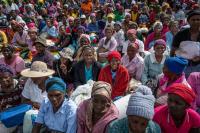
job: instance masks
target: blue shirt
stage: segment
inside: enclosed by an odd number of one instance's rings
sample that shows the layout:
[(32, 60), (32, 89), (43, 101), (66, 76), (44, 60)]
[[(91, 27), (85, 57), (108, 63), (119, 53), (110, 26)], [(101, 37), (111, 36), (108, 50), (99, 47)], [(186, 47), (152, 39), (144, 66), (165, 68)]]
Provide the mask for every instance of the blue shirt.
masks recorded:
[(98, 34), (99, 30), (98, 23), (97, 22), (95, 23), (89, 23), (88, 26), (88, 31), (91, 32), (97, 32)]
[(65, 99), (62, 105), (59, 110), (55, 113), (53, 112), (53, 108), (51, 102), (47, 99), (44, 100), (40, 108), (38, 115), (36, 119), (36, 123), (44, 124), (46, 126), (50, 129), (62, 132), (69, 133), (76, 133), (77, 126), (76, 117), (76, 113), (77, 107), (75, 103), (71, 100), (69, 98), (69, 100), (65, 98)]
[(173, 39), (173, 35), (171, 31), (169, 31), (165, 34), (166, 38), (166, 43), (168, 48), (169, 46), (170, 51), (171, 50)]
[(89, 68), (89, 70), (85, 65), (85, 72), (86, 82), (89, 80), (93, 79), (92, 72), (92, 64)]

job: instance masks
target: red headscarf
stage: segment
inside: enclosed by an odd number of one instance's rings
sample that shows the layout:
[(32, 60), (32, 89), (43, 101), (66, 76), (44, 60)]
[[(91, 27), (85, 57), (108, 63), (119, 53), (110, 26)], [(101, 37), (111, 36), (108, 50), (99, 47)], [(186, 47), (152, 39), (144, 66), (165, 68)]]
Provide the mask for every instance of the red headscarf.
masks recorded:
[(179, 96), (185, 100), (185, 102), (186, 102), (190, 105), (194, 100), (196, 95), (195, 94), (193, 90), (187, 86), (181, 83), (174, 83), (173, 85), (169, 87), (168, 93), (171, 94), (169, 93), (175, 94)]
[(109, 62), (114, 58), (120, 61), (121, 60), (121, 56), (119, 52), (115, 51), (113, 51), (109, 53), (108, 56), (108, 60)]

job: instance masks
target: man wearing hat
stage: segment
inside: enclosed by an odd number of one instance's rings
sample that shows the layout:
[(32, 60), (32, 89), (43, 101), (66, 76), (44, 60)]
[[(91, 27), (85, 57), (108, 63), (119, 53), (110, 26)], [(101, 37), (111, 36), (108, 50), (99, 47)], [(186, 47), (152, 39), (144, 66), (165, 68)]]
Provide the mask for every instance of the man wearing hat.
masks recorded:
[[(187, 53), (184, 57), (188, 59), (189, 59), (189, 65), (187, 69), (185, 70), (186, 76), (189, 76), (190, 73), (196, 71), (200, 71), (200, 53), (199, 55), (200, 48), (196, 46), (199, 45), (200, 39), (200, 10), (193, 10), (188, 13), (188, 15), (187, 20), (190, 26), (191, 27), (183, 30), (182, 30), (175, 35), (174, 38), (172, 45), (171, 56), (173, 56), (178, 54), (177, 51), (181, 51), (178, 53), (183, 53), (186, 51), (188, 51), (188, 47), (191, 49), (193, 49), (197, 51), (192, 51)], [(196, 53), (195, 55), (191, 57), (191, 56), (194, 52)], [(181, 54), (180, 56), (182, 56)]]
[(45, 39), (41, 37), (38, 37), (34, 43), (34, 45), (36, 49), (37, 53), (32, 60), (32, 62), (37, 61), (41, 61), (47, 63), (47, 66), (50, 68), (54, 67), (53, 66), (54, 57), (47, 49), (48, 46)]

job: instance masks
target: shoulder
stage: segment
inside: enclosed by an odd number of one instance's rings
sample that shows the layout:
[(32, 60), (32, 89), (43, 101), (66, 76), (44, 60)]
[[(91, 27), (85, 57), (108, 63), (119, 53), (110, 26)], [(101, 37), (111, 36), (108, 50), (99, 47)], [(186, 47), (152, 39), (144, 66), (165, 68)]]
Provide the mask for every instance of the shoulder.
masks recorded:
[(148, 132), (153, 133), (155, 132), (156, 133), (161, 133), (161, 131), (160, 127), (157, 123), (152, 121), (153, 120), (150, 120), (147, 127), (147, 133), (150, 133)]
[(66, 110), (68, 112), (76, 112), (77, 106), (74, 102), (70, 99), (65, 98), (64, 103), (63, 101), (63, 106), (64, 110)]
[(123, 65), (119, 65), (119, 68), (118, 68), (120, 72), (124, 73), (128, 73), (127, 67), (126, 69)]
[(126, 116), (125, 118), (119, 119), (117, 119), (113, 121), (109, 124), (108, 129), (109, 133), (114, 133), (115, 132), (116, 133), (121, 132), (119, 133), (123, 133), (127, 131), (128, 131), (128, 119)]

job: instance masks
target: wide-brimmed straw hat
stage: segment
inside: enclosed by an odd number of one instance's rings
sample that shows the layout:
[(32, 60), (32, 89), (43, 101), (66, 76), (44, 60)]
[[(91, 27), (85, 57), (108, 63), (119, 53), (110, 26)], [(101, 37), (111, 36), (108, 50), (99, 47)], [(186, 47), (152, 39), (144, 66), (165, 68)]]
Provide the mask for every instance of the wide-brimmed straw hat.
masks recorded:
[(55, 73), (55, 71), (47, 68), (47, 64), (43, 62), (39, 61), (36, 61), (32, 63), (31, 68), (26, 69), (21, 72), (21, 75), (25, 77), (35, 78), (40, 77), (44, 77), (49, 76)]

